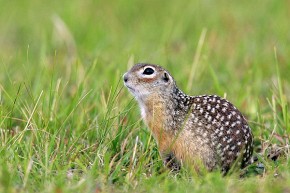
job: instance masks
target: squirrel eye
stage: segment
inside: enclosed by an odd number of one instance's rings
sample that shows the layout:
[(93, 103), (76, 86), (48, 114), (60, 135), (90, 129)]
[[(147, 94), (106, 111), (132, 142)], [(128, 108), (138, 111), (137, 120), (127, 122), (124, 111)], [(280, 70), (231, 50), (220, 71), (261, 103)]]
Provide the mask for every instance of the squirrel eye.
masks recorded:
[(143, 74), (148, 75), (150, 75), (154, 73), (154, 69), (148, 67), (148, 68), (145, 69), (143, 73)]

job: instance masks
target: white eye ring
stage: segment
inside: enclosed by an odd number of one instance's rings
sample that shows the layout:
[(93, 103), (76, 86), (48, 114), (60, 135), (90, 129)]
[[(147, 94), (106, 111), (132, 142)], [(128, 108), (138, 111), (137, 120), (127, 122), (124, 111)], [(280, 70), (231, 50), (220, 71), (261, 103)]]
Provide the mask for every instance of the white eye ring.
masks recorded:
[(156, 69), (154, 67), (150, 66), (147, 66), (143, 67), (141, 70), (140, 68), (139, 74), (144, 77), (147, 78), (152, 78), (156, 75), (155, 72), (156, 74)]

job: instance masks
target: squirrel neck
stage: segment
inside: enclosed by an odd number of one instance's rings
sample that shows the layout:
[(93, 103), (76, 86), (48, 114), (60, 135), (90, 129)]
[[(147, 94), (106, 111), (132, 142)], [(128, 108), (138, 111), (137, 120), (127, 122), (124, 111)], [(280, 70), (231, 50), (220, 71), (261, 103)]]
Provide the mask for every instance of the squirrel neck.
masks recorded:
[(164, 132), (168, 133), (172, 132), (174, 133), (182, 127), (184, 121), (187, 115), (191, 105), (190, 100), (191, 97), (185, 94), (179, 89), (175, 86), (170, 94), (156, 93), (150, 95), (146, 97), (142, 100), (139, 100), (139, 104), (141, 108), (142, 117), (150, 129), (157, 135), (157, 133)]

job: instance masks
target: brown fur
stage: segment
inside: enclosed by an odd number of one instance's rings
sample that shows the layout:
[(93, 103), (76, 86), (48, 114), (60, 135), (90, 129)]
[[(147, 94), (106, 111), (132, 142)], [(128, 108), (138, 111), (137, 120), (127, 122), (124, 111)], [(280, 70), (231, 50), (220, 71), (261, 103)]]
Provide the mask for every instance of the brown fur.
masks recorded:
[(146, 110), (145, 108), (146, 116), (144, 117), (146, 123), (151, 130), (155, 139), (156, 139), (160, 149), (160, 151), (167, 151), (169, 142), (170, 142), (173, 136), (169, 133), (165, 132), (165, 122), (166, 116), (164, 113), (164, 105), (162, 101), (158, 95), (156, 93), (156, 95), (149, 96), (145, 102)]
[[(188, 149), (188, 146), (184, 143), (188, 142), (190, 134), (188, 132), (184, 131), (176, 135), (171, 132), (165, 132), (172, 130), (170, 128), (166, 128), (166, 119), (164, 102), (161, 100), (162, 98), (156, 94), (147, 98), (145, 102), (146, 109), (145, 110), (146, 114), (145, 118), (145, 122), (151, 130), (152, 133), (158, 144), (161, 155), (167, 152), (173, 152), (176, 158), (187, 165), (193, 165), (194, 170), (198, 171), (201, 164), (202, 157), (201, 153), (208, 152), (208, 148), (200, 145), (201, 144), (195, 144), (193, 140), (190, 145), (191, 149)], [(213, 169), (210, 166), (209, 169)]]

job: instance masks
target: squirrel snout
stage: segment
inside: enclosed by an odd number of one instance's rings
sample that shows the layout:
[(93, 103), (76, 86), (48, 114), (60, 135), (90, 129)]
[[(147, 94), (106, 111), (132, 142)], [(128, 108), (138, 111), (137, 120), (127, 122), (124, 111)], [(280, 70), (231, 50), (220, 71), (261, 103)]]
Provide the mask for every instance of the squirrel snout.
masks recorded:
[(123, 76), (123, 79), (125, 83), (128, 81), (128, 76), (126, 72)]

